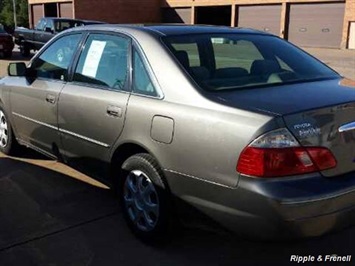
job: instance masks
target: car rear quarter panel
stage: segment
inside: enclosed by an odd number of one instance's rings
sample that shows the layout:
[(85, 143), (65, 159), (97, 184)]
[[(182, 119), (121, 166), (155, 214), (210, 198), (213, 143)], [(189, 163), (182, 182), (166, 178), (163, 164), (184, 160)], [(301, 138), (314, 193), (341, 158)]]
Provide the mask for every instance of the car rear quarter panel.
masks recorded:
[[(165, 171), (174, 172), (207, 181), (233, 187), (238, 184), (238, 175), (236, 171), (236, 165), (240, 153), (259, 131), (266, 127), (274, 127), (277, 125), (270, 118), (255, 114), (237, 110), (222, 110), (208, 104), (203, 108), (190, 105), (132, 95), (129, 102), (123, 138), (128, 142), (132, 141), (142, 143), (156, 158)], [(157, 141), (151, 137), (152, 120), (155, 115), (171, 118), (174, 122), (173, 140), (170, 144)]]
[[(144, 53), (155, 76), (157, 83), (163, 94), (161, 99), (148, 97), (132, 94), (129, 100), (124, 129), (116, 147), (124, 143), (137, 143), (149, 151), (158, 161), (164, 170), (177, 173), (210, 182), (235, 187), (238, 182), (238, 174), (236, 170), (237, 161), (240, 153), (252, 139), (266, 131), (279, 126), (277, 120), (270, 116), (241, 110), (208, 100), (187, 77), (168, 52), (157, 39), (139, 34), (135, 35)], [(152, 122), (154, 116), (166, 117), (173, 120), (173, 135), (171, 143), (165, 143), (154, 140), (151, 136)]]

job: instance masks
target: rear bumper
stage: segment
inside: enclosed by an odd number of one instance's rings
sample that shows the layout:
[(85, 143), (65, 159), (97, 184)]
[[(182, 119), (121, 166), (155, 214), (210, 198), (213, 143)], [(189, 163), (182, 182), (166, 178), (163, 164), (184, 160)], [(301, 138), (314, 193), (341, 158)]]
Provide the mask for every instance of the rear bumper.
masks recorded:
[[(300, 177), (267, 180), (255, 179), (241, 176), (237, 188), (231, 188), (217, 185), (174, 173), (166, 173), (170, 187), (178, 202), (188, 206), (194, 212), (198, 211), (204, 218), (211, 219), (226, 228), (239, 234), (264, 239), (277, 239), (310, 237), (323, 235), (328, 232), (355, 225), (355, 173), (333, 178), (325, 178), (317, 174)], [(192, 219), (190, 212), (187, 219)], [(181, 214), (186, 214), (183, 208)]]

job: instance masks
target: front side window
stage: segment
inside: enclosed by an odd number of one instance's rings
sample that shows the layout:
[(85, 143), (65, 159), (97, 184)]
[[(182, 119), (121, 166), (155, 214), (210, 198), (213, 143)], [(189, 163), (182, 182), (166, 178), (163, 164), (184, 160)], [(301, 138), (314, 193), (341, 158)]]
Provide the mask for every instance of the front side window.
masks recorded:
[(71, 28), (79, 26), (81, 26), (84, 24), (80, 21), (70, 20), (55, 20), (55, 30), (56, 32), (60, 32), (65, 30)]
[(142, 59), (138, 52), (134, 49), (133, 56), (133, 92), (140, 94), (142, 94), (152, 96), (156, 96), (158, 95), (152, 82), (149, 76), (148, 72)]
[(43, 31), (45, 26), (45, 24), (46, 24), (44, 19), (40, 19), (42, 20), (39, 20), (35, 28), (35, 29), (39, 31)]
[(36, 77), (46, 78), (50, 79), (66, 81), (68, 73), (68, 69), (73, 57), (75, 51), (81, 38), (81, 34), (74, 34), (65, 36), (57, 40), (53, 43), (34, 61), (32, 65), (32, 69), (36, 72)]
[[(229, 33), (217, 34), (191, 34), (175, 36), (168, 36), (162, 38), (167, 47), (183, 67), (201, 88), (210, 91), (251, 88), (263, 86), (302, 82), (323, 79), (337, 78), (339, 76), (332, 70), (293, 45), (276, 37), (267, 35)], [(194, 55), (199, 55), (199, 59), (200, 65), (191, 64), (190, 56), (193, 45), (199, 49)]]
[(49, 20), (46, 25), (46, 28), (50, 28), (53, 32), (54, 30), (54, 25), (52, 20)]
[(128, 70), (128, 53), (130, 41), (126, 38), (114, 35), (96, 34), (91, 34), (86, 43), (75, 71), (74, 77), (74, 81), (79, 82), (112, 88), (118, 90), (124, 90), (125, 88)]

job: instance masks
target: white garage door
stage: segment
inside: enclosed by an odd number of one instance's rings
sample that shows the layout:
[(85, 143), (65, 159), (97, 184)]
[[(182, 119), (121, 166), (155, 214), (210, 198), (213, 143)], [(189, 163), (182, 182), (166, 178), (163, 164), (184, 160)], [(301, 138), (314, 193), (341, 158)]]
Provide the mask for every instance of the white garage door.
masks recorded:
[(260, 5), (256, 6), (240, 6), (238, 14), (238, 24), (237, 22), (238, 27), (246, 27), (268, 32), (278, 36), (280, 35), (281, 11), (281, 5)]
[(345, 7), (345, 3), (328, 3), (324, 4), (294, 4), (290, 6), (290, 14), (288, 36), (289, 40), (297, 45), (307, 47), (322, 47), (339, 48), (341, 43), (343, 24)]

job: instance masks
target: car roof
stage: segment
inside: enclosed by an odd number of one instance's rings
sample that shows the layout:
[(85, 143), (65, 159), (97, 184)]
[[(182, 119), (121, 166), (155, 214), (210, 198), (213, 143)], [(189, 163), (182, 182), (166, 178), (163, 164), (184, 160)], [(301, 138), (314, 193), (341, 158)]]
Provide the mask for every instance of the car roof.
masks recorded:
[(204, 34), (237, 33), (265, 35), (272, 35), (265, 32), (247, 28), (238, 28), (223, 26), (201, 25), (170, 24), (99, 24), (97, 25), (91, 25), (84, 27), (88, 30), (92, 30), (119, 31), (123, 31), (128, 33), (132, 33), (135, 31), (139, 31), (148, 33), (152, 35), (165, 36), (185, 35), (194, 34)]
[(42, 17), (45, 19), (49, 19), (61, 21), (61, 20), (65, 20), (78, 21), (83, 21), (79, 19), (75, 19), (67, 17)]
[(43, 17), (46, 19), (50, 19), (56, 21), (66, 21), (79, 22), (93, 24), (106, 24), (106, 22), (92, 20), (76, 19), (64, 17), (59, 17), (61, 18), (55, 17)]
[(84, 23), (97, 24), (106, 24), (108, 23), (100, 21), (92, 20), (79, 20)]

